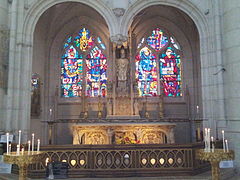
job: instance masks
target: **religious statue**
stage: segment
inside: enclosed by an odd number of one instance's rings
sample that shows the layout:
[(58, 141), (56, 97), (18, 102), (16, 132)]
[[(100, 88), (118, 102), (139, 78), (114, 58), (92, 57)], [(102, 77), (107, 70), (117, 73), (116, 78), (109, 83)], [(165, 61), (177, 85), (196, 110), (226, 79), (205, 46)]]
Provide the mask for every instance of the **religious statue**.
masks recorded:
[(121, 48), (120, 53), (120, 57), (121, 58), (117, 59), (117, 80), (120, 81), (127, 81), (128, 66), (129, 62), (127, 58), (126, 59), (125, 49), (123, 48)]
[(39, 117), (40, 113), (40, 78), (38, 74), (34, 73), (32, 76), (31, 82), (32, 86), (31, 93), (31, 116)]

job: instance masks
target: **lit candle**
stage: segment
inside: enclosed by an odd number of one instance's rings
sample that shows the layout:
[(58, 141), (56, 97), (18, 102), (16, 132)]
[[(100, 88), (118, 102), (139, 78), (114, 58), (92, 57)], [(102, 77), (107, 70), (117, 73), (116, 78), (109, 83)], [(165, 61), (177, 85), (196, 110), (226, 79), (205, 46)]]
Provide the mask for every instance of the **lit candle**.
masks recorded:
[(32, 135), (32, 153), (34, 150), (34, 132)]
[(225, 130), (222, 130), (222, 134), (223, 142), (223, 151), (225, 152), (226, 151), (225, 146), (224, 131)]
[(228, 143), (227, 139), (225, 140), (226, 146), (226, 152), (229, 152)]
[(7, 143), (7, 154), (9, 154), (9, 133), (6, 133), (6, 137), (7, 141), (6, 139)]
[(24, 154), (24, 146), (21, 151), (22, 155)]
[(37, 152), (39, 152), (40, 148), (40, 139), (38, 139), (37, 142)]
[(52, 114), (52, 109), (51, 108), (49, 109), (50, 115), (51, 117)]
[(9, 144), (9, 153), (11, 153), (11, 144)]
[(31, 141), (29, 139), (28, 144), (28, 154), (30, 154), (30, 147)]
[(18, 143), (20, 147), (21, 141), (21, 130), (19, 130), (19, 136)]
[(197, 114), (199, 114), (199, 106), (198, 105), (196, 106), (197, 110)]

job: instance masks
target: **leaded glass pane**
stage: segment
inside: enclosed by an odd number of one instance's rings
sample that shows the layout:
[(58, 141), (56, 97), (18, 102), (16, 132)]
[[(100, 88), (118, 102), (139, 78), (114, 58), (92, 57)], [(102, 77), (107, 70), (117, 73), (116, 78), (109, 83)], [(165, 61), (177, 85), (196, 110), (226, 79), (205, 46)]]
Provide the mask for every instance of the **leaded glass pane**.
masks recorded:
[(147, 38), (147, 42), (149, 46), (150, 46), (157, 51), (161, 50), (162, 48), (168, 44), (168, 39), (164, 34), (162, 30), (158, 28), (157, 28), (152, 31), (152, 35), (151, 36)]
[(95, 97), (101, 95), (99, 96), (105, 97), (107, 92), (107, 84), (106, 86), (107, 80), (107, 76), (106, 72), (107, 68), (107, 63), (106, 58), (99, 48), (96, 45), (90, 52), (87, 56), (86, 61), (86, 78), (87, 82), (86, 87), (86, 96)]
[(176, 97), (177, 96), (182, 96), (181, 87), (181, 61), (180, 56), (175, 53), (173, 49), (174, 48), (168, 47), (165, 52), (165, 53), (160, 56), (160, 77), (162, 81), (162, 84), (164, 88), (164, 92), (166, 96)]
[(76, 46), (80, 48), (80, 50), (85, 51), (93, 47), (94, 45), (94, 40), (92, 36), (90, 36), (90, 31), (88, 29), (84, 28), (82, 28), (79, 32), (79, 36), (77, 36), (74, 38), (74, 42)]
[(136, 67), (136, 80), (138, 84), (139, 96), (156, 96), (157, 94), (157, 81), (156, 62), (156, 56), (152, 53), (150, 49), (146, 47), (145, 47), (141, 49), (139, 53), (136, 57), (135, 59)]

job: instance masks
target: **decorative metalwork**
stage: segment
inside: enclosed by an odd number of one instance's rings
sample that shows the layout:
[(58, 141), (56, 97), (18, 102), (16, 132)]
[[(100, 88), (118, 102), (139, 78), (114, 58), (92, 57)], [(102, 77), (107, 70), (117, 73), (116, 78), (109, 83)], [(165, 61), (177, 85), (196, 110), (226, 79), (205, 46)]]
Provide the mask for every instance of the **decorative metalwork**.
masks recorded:
[(233, 160), (234, 158), (234, 153), (231, 149), (229, 152), (224, 152), (223, 149), (215, 149), (215, 151), (213, 152), (205, 152), (204, 149), (201, 149), (196, 152), (196, 158), (205, 161), (209, 161), (211, 163), (212, 173), (212, 179), (215, 180), (219, 180), (220, 178), (220, 174), (219, 165), (220, 161), (227, 160)]
[(96, 146), (92, 145), (76, 146), (70, 146), (42, 147), (42, 149), (46, 151), (45, 156), (42, 160), (42, 162), (37, 165), (31, 165), (29, 171), (32, 177), (40, 177), (44, 174), (46, 166), (45, 161), (48, 159), (50, 163), (65, 160), (69, 163), (69, 177), (88, 177), (94, 171), (94, 177), (102, 176), (112, 174), (119, 173), (119, 175), (124, 174), (124, 176), (129, 175), (134, 172), (142, 175), (151, 173), (155, 175), (160, 175), (171, 172), (171, 173), (176, 175), (182, 172), (192, 174), (195, 169), (201, 171), (201, 168), (205, 168), (208, 166), (208, 162), (198, 161), (195, 157), (195, 149), (204, 147), (198, 144), (199, 145), (126, 145), (102, 145)]
[(35, 151), (35, 152), (28, 154), (28, 152), (23, 152), (25, 153), (20, 152), (20, 155), (17, 155), (16, 152), (13, 152), (9, 154), (4, 154), (4, 161), (5, 163), (14, 164), (18, 165), (19, 169), (19, 180), (26, 180), (27, 178), (27, 174), (28, 166), (31, 164), (35, 164), (41, 162), (44, 156), (44, 154), (43, 152), (39, 152)]

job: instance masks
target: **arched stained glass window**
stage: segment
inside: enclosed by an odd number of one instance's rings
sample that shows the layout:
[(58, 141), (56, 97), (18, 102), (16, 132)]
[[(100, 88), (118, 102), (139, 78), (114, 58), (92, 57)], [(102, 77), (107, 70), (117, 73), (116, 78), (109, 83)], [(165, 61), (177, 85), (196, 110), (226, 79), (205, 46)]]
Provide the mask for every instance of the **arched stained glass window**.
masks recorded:
[[(147, 37), (145, 44), (143, 36), (137, 46), (140, 50), (135, 59), (136, 65), (136, 80), (138, 84), (139, 96), (154, 96), (158, 94), (160, 90), (157, 90), (158, 85), (161, 81), (160, 87), (161, 86), (166, 96), (173, 97), (182, 96), (182, 92), (181, 87), (182, 87), (181, 66), (181, 61), (180, 56), (176, 52), (180, 50), (180, 46), (172, 36), (169, 36), (160, 29), (156, 27), (152, 32), (151, 36)], [(159, 74), (156, 73), (158, 66), (156, 66), (156, 63), (159, 64)]]
[[(83, 92), (85, 92), (85, 95), (91, 97), (102, 96), (106, 96), (107, 92), (107, 60), (105, 56), (102, 51), (106, 48), (104, 44), (101, 39), (97, 41), (99, 46), (99, 48), (94, 41), (94, 37), (90, 35), (90, 31), (86, 28), (82, 28), (79, 32), (77, 36), (73, 38), (72, 36), (68, 37), (66, 41), (63, 46), (65, 50), (61, 61), (61, 97), (79, 97), (83, 95)], [(86, 52), (87, 55), (84, 55), (83, 52)]]
[(180, 56), (175, 53), (173, 49), (174, 48), (168, 47), (164, 53), (160, 55), (160, 77), (162, 81), (162, 84), (164, 88), (164, 92), (166, 96), (172, 96), (174, 97), (183, 95), (181, 93), (181, 61)]
[(135, 59), (136, 67), (136, 79), (138, 84), (139, 96), (156, 96), (157, 94), (157, 79), (156, 56), (152, 53), (150, 49), (146, 47), (143, 47), (138, 54)]
[(106, 96), (106, 94), (107, 88), (106, 90), (107, 77), (106, 73), (107, 67), (106, 58), (102, 53), (100, 49), (96, 46), (95, 46), (87, 56), (86, 63), (86, 77), (87, 75), (86, 95), (91, 97), (95, 97), (99, 95), (104, 96), (102, 97)]

